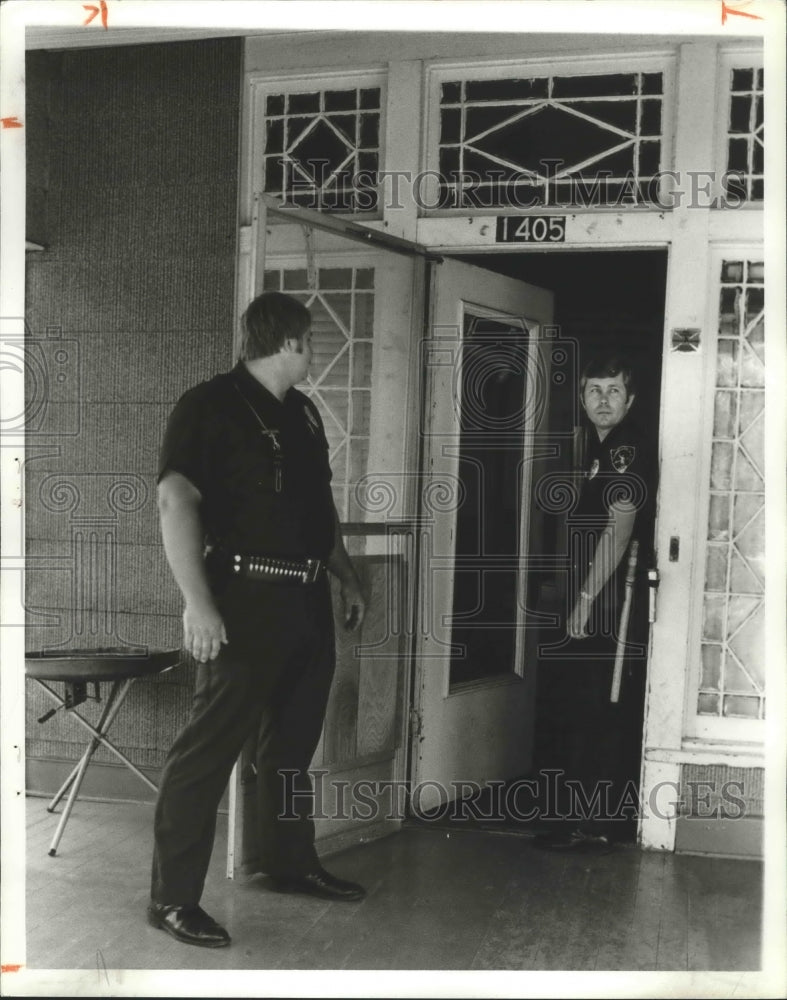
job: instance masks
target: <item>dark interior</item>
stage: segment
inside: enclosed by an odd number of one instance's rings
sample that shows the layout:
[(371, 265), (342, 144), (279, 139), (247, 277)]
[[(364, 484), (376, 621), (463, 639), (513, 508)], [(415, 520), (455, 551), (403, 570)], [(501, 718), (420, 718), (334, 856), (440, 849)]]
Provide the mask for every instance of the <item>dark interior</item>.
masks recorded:
[[(556, 296), (554, 318), (560, 340), (569, 346), (565, 378), (558, 383), (552, 378), (550, 405), (550, 431), (569, 432), (577, 419), (576, 396), (579, 374), (589, 358), (597, 353), (622, 352), (633, 361), (637, 382), (637, 400), (632, 414), (654, 443), (658, 441), (658, 433), (667, 260), (666, 250), (631, 252), (594, 252), (508, 253), (469, 256), (462, 258), (468, 263), (552, 290)], [(539, 671), (536, 707), (534, 769), (559, 763), (565, 723), (561, 691), (548, 670)], [(486, 641), (496, 629), (481, 630), (481, 638), (467, 645), (469, 656), (465, 663), (452, 662), (451, 683), (476, 680), (510, 670), (512, 665), (498, 663), (493, 646)], [(533, 541), (541, 552), (560, 551), (562, 523), (560, 515), (545, 515), (542, 520), (542, 537)], [(540, 579), (532, 579), (529, 586), (528, 607), (538, 607)], [(490, 603), (489, 613), (493, 618), (500, 611), (499, 601)], [(562, 467), (569, 468), (571, 456), (562, 456)], [(513, 650), (513, 641), (504, 646), (508, 654)], [(458, 532), (458, 557), (463, 535)], [(632, 771), (636, 773), (637, 763), (632, 761)]]

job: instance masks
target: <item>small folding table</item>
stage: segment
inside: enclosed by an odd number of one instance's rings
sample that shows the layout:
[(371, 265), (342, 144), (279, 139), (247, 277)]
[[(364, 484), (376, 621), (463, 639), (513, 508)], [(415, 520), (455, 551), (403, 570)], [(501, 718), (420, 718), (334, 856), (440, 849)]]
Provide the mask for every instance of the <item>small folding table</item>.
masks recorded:
[[(65, 708), (92, 736), (81, 758), (47, 807), (49, 812), (53, 812), (70, 787), (70, 792), (48, 853), (55, 855), (90, 762), (99, 745), (103, 745), (155, 792), (158, 787), (106, 736), (124, 702), (134, 681), (141, 677), (163, 673), (178, 664), (181, 658), (181, 650), (153, 650), (129, 648), (113, 648), (30, 652), (25, 654), (26, 676), (36, 682), (56, 703), (57, 707), (44, 714), (38, 721), (43, 722), (52, 717), (58, 709)], [(95, 701), (101, 702), (100, 686), (109, 682), (111, 686), (96, 727), (74, 709), (87, 700), (87, 684), (93, 685)], [(46, 682), (62, 682), (65, 686), (64, 695), (60, 694)]]

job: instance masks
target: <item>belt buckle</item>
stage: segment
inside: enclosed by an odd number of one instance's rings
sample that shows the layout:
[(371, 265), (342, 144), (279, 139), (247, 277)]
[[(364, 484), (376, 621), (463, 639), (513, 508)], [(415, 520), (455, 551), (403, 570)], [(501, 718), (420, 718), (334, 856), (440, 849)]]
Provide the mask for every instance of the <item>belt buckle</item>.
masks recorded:
[(315, 583), (317, 579), (322, 566), (321, 560), (317, 559), (306, 559), (306, 569), (303, 576), (303, 584), (310, 584)]

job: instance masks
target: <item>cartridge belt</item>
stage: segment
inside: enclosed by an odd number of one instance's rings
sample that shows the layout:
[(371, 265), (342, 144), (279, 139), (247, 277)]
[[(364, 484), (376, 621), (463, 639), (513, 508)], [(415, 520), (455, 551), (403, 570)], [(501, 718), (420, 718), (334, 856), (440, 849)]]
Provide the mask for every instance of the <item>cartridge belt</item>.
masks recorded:
[(231, 573), (243, 578), (285, 583), (306, 584), (315, 583), (325, 569), (325, 561), (318, 559), (291, 559), (236, 553), (231, 556)]

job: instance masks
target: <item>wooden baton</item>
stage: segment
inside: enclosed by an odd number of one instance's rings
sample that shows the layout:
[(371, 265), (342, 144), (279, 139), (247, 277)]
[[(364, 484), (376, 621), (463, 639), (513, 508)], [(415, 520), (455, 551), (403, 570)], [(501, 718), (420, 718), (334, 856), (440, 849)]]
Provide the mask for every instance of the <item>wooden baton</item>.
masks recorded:
[(639, 540), (633, 540), (631, 547), (628, 562), (625, 584), (625, 595), (618, 633), (618, 637), (610, 697), (610, 701), (614, 703), (618, 702), (620, 690), (625, 647), (631, 607), (638, 555)]

